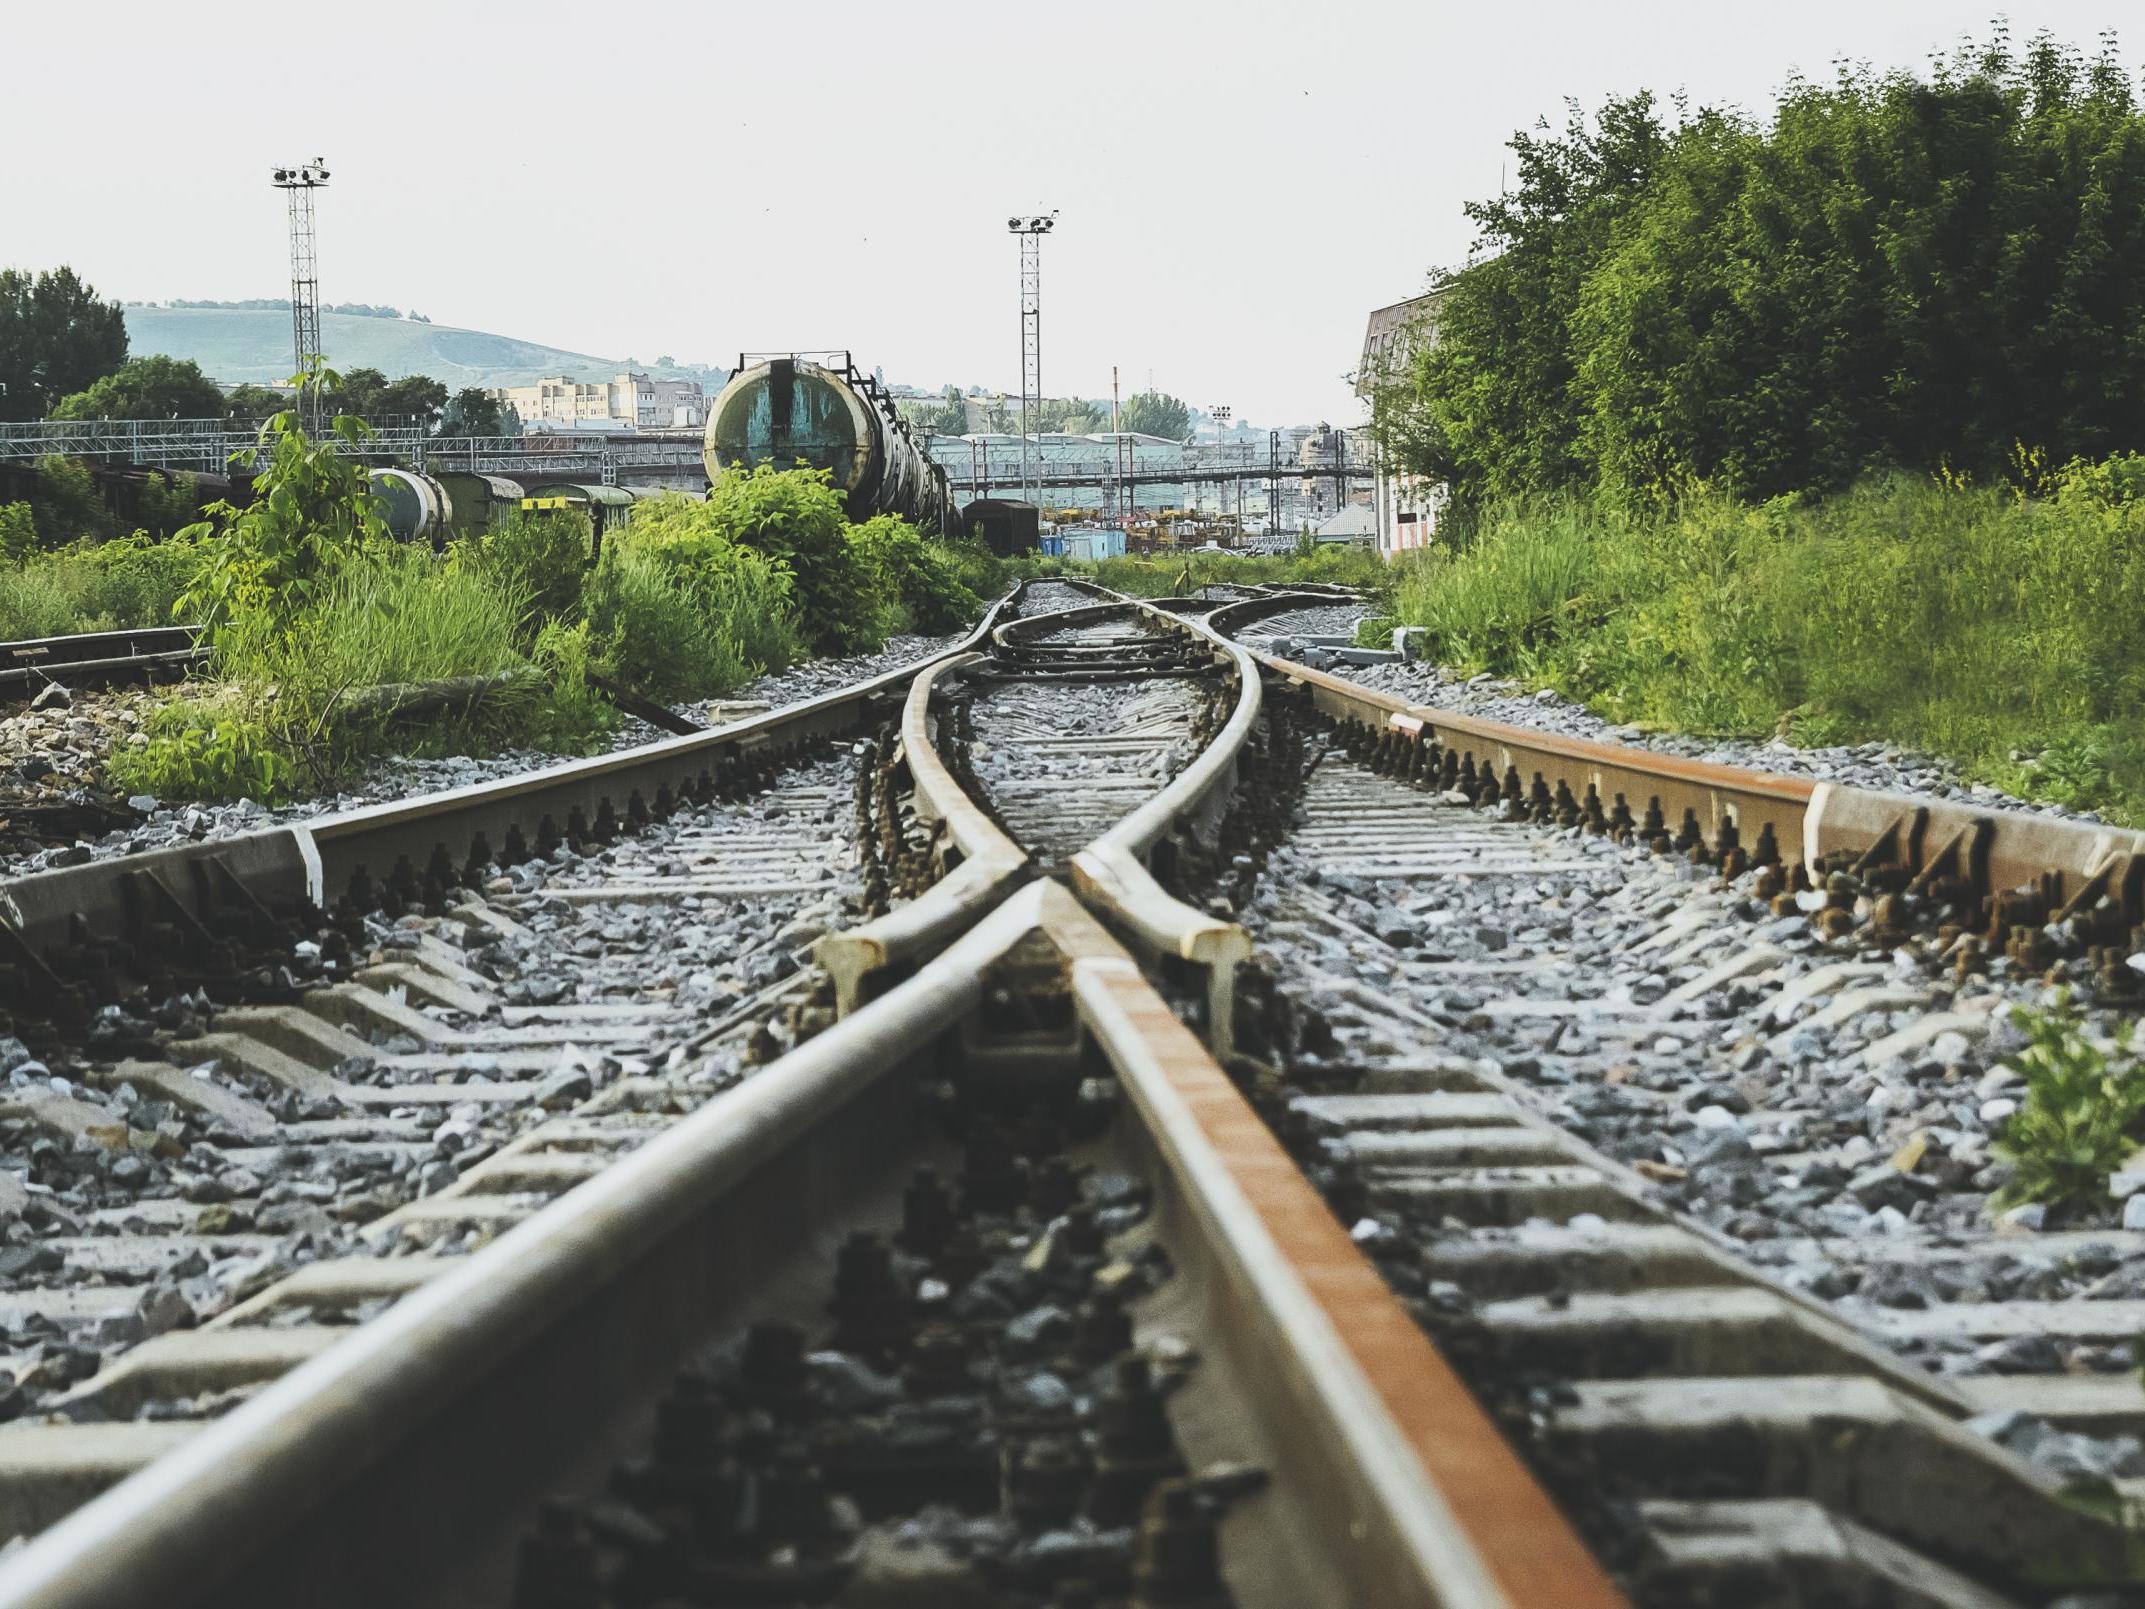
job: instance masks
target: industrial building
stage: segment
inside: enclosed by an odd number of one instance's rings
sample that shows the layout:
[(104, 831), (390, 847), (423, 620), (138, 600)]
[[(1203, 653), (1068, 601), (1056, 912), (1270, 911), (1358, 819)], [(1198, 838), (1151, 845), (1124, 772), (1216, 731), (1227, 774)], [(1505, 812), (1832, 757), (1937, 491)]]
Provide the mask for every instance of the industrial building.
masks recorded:
[[(1416, 352), (1436, 338), (1437, 310), (1447, 291), (1442, 289), (1373, 311), (1369, 316), (1362, 354), (1355, 381), (1357, 395), (1373, 406), (1378, 386), (1403, 374)], [(1375, 483), (1374, 508), (1378, 549), (1387, 555), (1431, 544), (1445, 492), (1437, 483), (1396, 470), (1381, 450)]]
[(698, 429), (706, 422), (706, 395), (699, 381), (657, 378), (645, 373), (626, 371), (607, 381), (581, 382), (564, 375), (542, 378), (532, 385), (494, 389), (491, 396), (514, 407), (525, 425), (636, 429)]

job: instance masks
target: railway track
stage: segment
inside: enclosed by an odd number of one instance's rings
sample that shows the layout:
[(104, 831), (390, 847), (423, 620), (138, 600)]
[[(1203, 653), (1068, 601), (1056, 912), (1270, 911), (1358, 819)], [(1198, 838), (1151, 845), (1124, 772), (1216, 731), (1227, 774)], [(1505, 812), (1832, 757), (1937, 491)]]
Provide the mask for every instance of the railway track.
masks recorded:
[(180, 679), (206, 656), (200, 627), (182, 625), (97, 633), (0, 643), (0, 702), (30, 699), (54, 682), (77, 686), (135, 682), (144, 683)]
[[(1991, 1412), (2079, 1429), (2078, 1458), (2145, 1418), (2114, 1376), (1929, 1370), (1900, 1335), (1824, 1294), (1861, 1256), (1844, 1233), (1754, 1238), (1733, 1220), (1773, 1165), (1808, 1176), (1860, 1160), (1810, 1123), (1726, 1141), (1735, 1049), (1689, 1029), (1752, 1010), (1914, 1012), (1936, 1000), (1862, 996), (1874, 917), (1912, 937), (1994, 915), (1978, 954), (2128, 943), (2139, 847), (1444, 718), (1230, 644), (1233, 619), (1330, 602), (1268, 594), (1220, 610), (1143, 608), (1039, 582), (922, 670), (640, 752), (117, 872), (20, 880), (8, 889), (16, 1016), (56, 1045), (128, 994), (178, 1020), (142, 1019), (131, 1093), (159, 1120), (112, 1147), (143, 1186), (82, 1234), (57, 1234), (63, 1190), (26, 1203), (25, 1313), (61, 1267), (88, 1269), (29, 1363), (41, 1421), (0, 1428), (0, 1499), (33, 1542), (0, 1567), (0, 1604), (808, 1601), (994, 1603), (2041, 1603), (2134, 1573), (2124, 1530), (1992, 1433)], [(43, 1167), (108, 1146), (18, 1079), (17, 1139), (44, 1134)], [(2059, 1278), (2044, 1308), (1951, 1315), (1975, 1345), (2081, 1317)], [(1934, 1265), (1989, 1255), (1917, 1205)], [(196, 930), (217, 952), (181, 965), (165, 949)], [(188, 1277), (221, 1293), (181, 1317)]]

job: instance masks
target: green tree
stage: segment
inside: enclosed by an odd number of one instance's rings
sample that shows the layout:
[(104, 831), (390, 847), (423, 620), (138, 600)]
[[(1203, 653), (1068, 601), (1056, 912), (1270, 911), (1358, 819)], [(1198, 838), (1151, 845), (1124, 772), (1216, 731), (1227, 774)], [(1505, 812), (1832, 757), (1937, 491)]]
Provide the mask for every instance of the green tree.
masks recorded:
[(1074, 398), (1049, 400), (1041, 405), (1042, 430), (1075, 434), (1085, 434), (1100, 430), (1106, 422), (1106, 412), (1101, 405)]
[(1381, 440), (1404, 467), (1447, 483), (1462, 521), (1498, 502), (1576, 490), (1651, 503), (1702, 480), (1749, 499), (1841, 488), (1865, 472), (1892, 467), (2005, 476), (2024, 447), (2053, 464), (2145, 446), (2145, 114), (2109, 39), (2090, 57), (2043, 36), (2016, 50), (2000, 30), (1988, 43), (1962, 49), (1921, 75), (1843, 67), (1829, 81), (1791, 81), (1766, 121), (1725, 110), (1680, 108), (1671, 127), (1646, 94), (1514, 139), (1518, 179), (1509, 194), (1468, 208), (1481, 233), (1473, 264), (1441, 277), (1435, 336), (1375, 401)]
[(342, 374), (335, 398), (339, 410), (379, 428), (400, 427), (413, 422), (428, 433), (436, 427), (449, 399), (445, 385), (425, 375), (413, 375), (390, 381), (381, 370), (362, 366)]
[(460, 390), (445, 404), (438, 427), (438, 434), (450, 436), (494, 437), (520, 435), (521, 423), (517, 409), (481, 388), (470, 387)]
[(339, 411), (353, 417), (373, 421), (384, 417), (382, 401), (389, 383), (385, 373), (375, 368), (361, 366), (339, 373), (335, 400)]
[(383, 390), (379, 399), (380, 417), (383, 422), (413, 423), (426, 432), (436, 430), (450, 397), (444, 383), (423, 375), (412, 375), (394, 381)]
[(83, 390), (63, 398), (52, 410), (52, 418), (71, 420), (107, 419), (134, 420), (221, 418), (227, 410), (224, 395), (194, 361), (159, 355), (132, 357), (117, 371), (101, 377)]
[(30, 420), (44, 417), (55, 403), (119, 368), (127, 356), (127, 336), (123, 313), (117, 301), (104, 301), (68, 267), (33, 275), (13, 269), (0, 270), (0, 420)]
[(227, 418), (236, 421), (260, 421), (291, 406), (294, 400), (288, 392), (251, 384), (239, 384), (224, 397), (224, 411)]
[(933, 426), (940, 434), (965, 435), (969, 432), (967, 403), (959, 387), (949, 384), (944, 390)]
[(1136, 394), (1127, 400), (1120, 409), (1120, 430), (1151, 435), (1175, 441), (1186, 440), (1191, 432), (1190, 410), (1182, 400), (1167, 394), (1150, 391)]
[(112, 534), (112, 519), (88, 464), (78, 459), (55, 455), (42, 458), (36, 464), (36, 486), (31, 500), (40, 544), (49, 548), (80, 541), (100, 540)]

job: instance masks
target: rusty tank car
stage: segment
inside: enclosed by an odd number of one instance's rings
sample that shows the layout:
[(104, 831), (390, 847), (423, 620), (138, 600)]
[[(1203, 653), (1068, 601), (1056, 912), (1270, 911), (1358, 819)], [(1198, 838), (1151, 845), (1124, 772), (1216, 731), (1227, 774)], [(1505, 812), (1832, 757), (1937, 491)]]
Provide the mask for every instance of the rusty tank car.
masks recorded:
[(960, 535), (962, 526), (946, 474), (928, 456), (882, 385), (850, 363), (848, 353), (821, 353), (814, 356), (742, 354), (737, 370), (710, 407), (704, 440), (704, 462), (711, 481), (729, 469), (771, 464), (783, 469), (803, 465), (829, 472), (832, 486), (843, 494), (853, 521), (891, 512), (947, 537)]

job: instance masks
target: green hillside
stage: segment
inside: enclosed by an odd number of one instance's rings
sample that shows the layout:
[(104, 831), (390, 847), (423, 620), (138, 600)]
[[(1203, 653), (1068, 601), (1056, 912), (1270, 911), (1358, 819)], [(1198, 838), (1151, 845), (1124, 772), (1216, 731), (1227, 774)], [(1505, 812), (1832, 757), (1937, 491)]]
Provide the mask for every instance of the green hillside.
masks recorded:
[[(373, 367), (393, 379), (416, 373), (431, 376), (452, 388), (521, 385), (562, 373), (581, 380), (609, 379), (624, 367), (623, 362), (477, 331), (399, 319), (328, 313), (322, 316), (322, 346), (331, 365), (339, 369)], [(287, 310), (130, 307), (124, 309), (131, 355), (159, 354), (196, 361), (207, 375), (223, 384), (280, 382), (288, 377), (293, 367), (291, 320)]]

